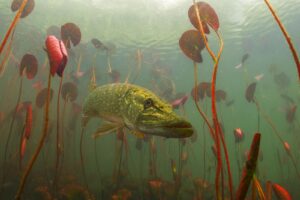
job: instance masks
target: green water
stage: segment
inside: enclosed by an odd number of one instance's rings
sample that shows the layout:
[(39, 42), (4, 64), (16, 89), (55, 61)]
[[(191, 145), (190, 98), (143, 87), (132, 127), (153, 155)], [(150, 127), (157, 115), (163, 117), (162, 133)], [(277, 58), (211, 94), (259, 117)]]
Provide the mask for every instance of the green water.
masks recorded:
[[(6, 68), (0, 76), (0, 186), (1, 190), (0, 199), (14, 199), (22, 175), (36, 148), (43, 130), (44, 109), (36, 107), (36, 97), (40, 89), (47, 86), (49, 65), (47, 55), (43, 49), (47, 35), (47, 29), (54, 25), (59, 27), (69, 22), (75, 23), (81, 30), (81, 40), (79, 45), (68, 50), (69, 60), (64, 72), (63, 83), (74, 82), (78, 89), (78, 95), (73, 103), (60, 98), (60, 127), (61, 141), (58, 183), (53, 186), (56, 158), (56, 129), (57, 121), (56, 106), (60, 79), (56, 74), (52, 79), (51, 87), (54, 91), (50, 105), (49, 126), (51, 127), (41, 152), (26, 182), (22, 199), (48, 199), (43, 195), (48, 194), (59, 199), (85, 199), (82, 195), (89, 192), (90, 198), (101, 199), (111, 199), (118, 190), (125, 189), (132, 194), (128, 199), (196, 199), (197, 191), (193, 181), (200, 178), (208, 181), (208, 186), (201, 189), (198, 199), (215, 199), (215, 181), (217, 160), (211, 149), (214, 143), (204, 122), (197, 110), (190, 94), (194, 84), (194, 63), (182, 53), (178, 41), (184, 31), (195, 28), (190, 23), (187, 12), (193, 2), (188, 0), (90, 0), (86, 1), (78, 0), (48, 0), (36, 1), (33, 12), (18, 22), (12, 42), (11, 53), (6, 64)], [(224, 129), (224, 135), (231, 165), (234, 191), (238, 188), (240, 177), (239, 167), (243, 168), (245, 161), (245, 152), (249, 150), (254, 133), (259, 131), (261, 135), (260, 155), (257, 165), (256, 174), (264, 190), (266, 181), (277, 183), (286, 188), (294, 199), (300, 198), (299, 186), (300, 180), (291, 158), (285, 150), (282, 142), (275, 132), (290, 145), (292, 156), (299, 172), (300, 124), (298, 108), (291, 123), (286, 118), (287, 110), (300, 104), (299, 83), (295, 63), (286, 41), (263, 0), (232, 0), (222, 1), (212, 0), (207, 2), (212, 6), (218, 15), (220, 23), (219, 31), (224, 41), (224, 46), (219, 65), (216, 88), (226, 91), (226, 100), (217, 103), (218, 118)], [(91, 136), (101, 123), (99, 118), (92, 119), (87, 126), (83, 138), (83, 157), (87, 185), (84, 179), (80, 158), (81, 112), (74, 113), (74, 102), (81, 106), (88, 93), (88, 87), (93, 68), (95, 69), (97, 86), (113, 82), (108, 73), (108, 58), (105, 52), (95, 49), (91, 42), (92, 38), (97, 38), (106, 45), (111, 42), (116, 48), (115, 52), (110, 56), (112, 69), (121, 72), (120, 82), (125, 82), (128, 75), (130, 84), (138, 74), (134, 83), (152, 90), (166, 100), (174, 99), (177, 93), (185, 93), (190, 97), (184, 106), (176, 111), (179, 115), (186, 117), (194, 126), (197, 136), (196, 141), (187, 138), (184, 142), (177, 139), (167, 139), (156, 136), (147, 141), (142, 141), (142, 149), (136, 149), (137, 137), (128, 131), (123, 144), (113, 133), (94, 140)], [(20, 102), (31, 101), (33, 109), (33, 126), (31, 136), (28, 141), (21, 169), (19, 165), (20, 142), (26, 115), (26, 110), (19, 114), (12, 127), (11, 136), (5, 156), (5, 148), (17, 101), (20, 82), (19, 63), (26, 52), (32, 54), (38, 59), (38, 72), (34, 79), (30, 80), (23, 78), (23, 88)], [(297, 51), (300, 52), (299, 0), (271, 0), (272, 4), (291, 37)], [(0, 0), (0, 41), (2, 41), (7, 30), (15, 15), (10, 9), (11, 1)], [(213, 63), (206, 49), (202, 51), (203, 62), (198, 65), (198, 82), (211, 82)], [(255, 104), (246, 101), (245, 92), (248, 85), (253, 82), (257, 82), (255, 97), (261, 109), (258, 128), (258, 114)], [(199, 103), (212, 125), (211, 98), (207, 97)], [(182, 167), (181, 186), (176, 186), (172, 172), (171, 159), (176, 163), (177, 173)], [(219, 46), (217, 36), (212, 32), (207, 36), (210, 47), (216, 54)], [(82, 58), (81, 69), (86, 74), (75, 83), (73, 75), (77, 69), (80, 54)], [(233, 132), (234, 128), (242, 128), (246, 139), (236, 144)], [(159, 179), (163, 183), (158, 192), (151, 189), (149, 181)], [(225, 162), (223, 159), (225, 196), (229, 197)], [(288, 84), (278, 83), (275, 79), (283, 71), (288, 80)], [(186, 162), (179, 162), (180, 150), (188, 155)], [(139, 72), (136, 54), (138, 50), (142, 53)], [(250, 56), (239, 69), (237, 67), (246, 53)], [(43, 82), (41, 88), (36, 90), (32, 85), (39, 81)], [(153, 69), (160, 69), (164, 74), (154, 75)], [(4, 59), (6, 47), (0, 56), (0, 64)], [(155, 163), (156, 174), (151, 169), (150, 162)], [(285, 100), (284, 95), (291, 98), (293, 102)], [(263, 75), (259, 81), (254, 78), (259, 75)], [(225, 105), (233, 99), (233, 105)], [(121, 150), (123, 155), (119, 166)], [(251, 197), (251, 188), (247, 194)]]

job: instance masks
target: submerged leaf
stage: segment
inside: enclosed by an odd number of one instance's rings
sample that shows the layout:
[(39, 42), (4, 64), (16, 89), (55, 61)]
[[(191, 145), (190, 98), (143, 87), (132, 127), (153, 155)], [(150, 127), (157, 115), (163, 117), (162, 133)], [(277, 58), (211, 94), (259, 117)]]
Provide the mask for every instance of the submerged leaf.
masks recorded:
[[(24, 18), (27, 16), (33, 11), (35, 4), (34, 0), (28, 0), (23, 11), (22, 12), (21, 16), (19, 17)], [(11, 10), (14, 12), (18, 10), (19, 10), (20, 7), (23, 1), (24, 0), (14, 0), (11, 5)]]
[(67, 48), (71, 48), (71, 46), (70, 42), (72, 42), (73, 46), (75, 46), (80, 43), (81, 37), (81, 32), (78, 26), (73, 23), (65, 23), (61, 28), (61, 37), (63, 41)]
[[(207, 34), (209, 34), (209, 30), (207, 24), (213, 29), (216, 31), (218, 30), (219, 26), (219, 20), (217, 15), (213, 8), (207, 3), (203, 2), (197, 2), (196, 5), (198, 9), (202, 24), (204, 31)], [(188, 14), (190, 21), (195, 28), (199, 30), (200, 29), (197, 17), (197, 13), (194, 5), (193, 5), (189, 8), (188, 13)]]
[[(38, 94), (36, 98), (36, 105), (38, 108), (42, 108), (46, 102), (47, 94), (47, 88), (45, 88), (41, 90)], [(53, 91), (51, 88), (50, 90), (50, 102), (51, 100), (53, 95)]]
[(71, 82), (67, 82), (62, 85), (62, 90), (61, 94), (64, 100), (68, 100), (73, 101), (77, 98), (78, 94), (78, 90), (76, 85), (75, 84)]
[(33, 79), (37, 73), (38, 66), (38, 62), (35, 56), (30, 54), (25, 54), (22, 59), (20, 65), (20, 75), (21, 77), (25, 68), (26, 70), (26, 75), (28, 79)]
[(245, 97), (248, 102), (254, 102), (254, 95), (256, 87), (256, 82), (251, 83), (249, 86), (248, 86), (246, 90)]
[(184, 32), (181, 37), (179, 41), (179, 45), (182, 51), (185, 55), (191, 59), (196, 62), (201, 63), (202, 61), (201, 51), (204, 49), (205, 45), (201, 35), (198, 31), (194, 30), (189, 30), (185, 32)]

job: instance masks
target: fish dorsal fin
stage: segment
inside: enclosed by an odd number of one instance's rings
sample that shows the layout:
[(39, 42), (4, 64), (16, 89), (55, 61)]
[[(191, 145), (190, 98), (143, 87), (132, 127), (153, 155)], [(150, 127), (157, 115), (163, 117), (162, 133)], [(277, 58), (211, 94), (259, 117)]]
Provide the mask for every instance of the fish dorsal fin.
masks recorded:
[(121, 125), (113, 123), (103, 123), (96, 131), (92, 136), (94, 139), (100, 136), (102, 136), (110, 133), (117, 130), (118, 129), (122, 127)]

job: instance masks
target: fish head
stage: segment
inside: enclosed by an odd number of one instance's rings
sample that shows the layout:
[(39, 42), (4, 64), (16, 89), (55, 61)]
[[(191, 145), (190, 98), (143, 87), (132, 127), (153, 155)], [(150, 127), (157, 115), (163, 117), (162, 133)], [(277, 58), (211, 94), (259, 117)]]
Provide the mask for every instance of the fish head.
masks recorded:
[(134, 128), (138, 131), (147, 134), (161, 136), (169, 138), (182, 138), (189, 137), (193, 134), (194, 130), (190, 122), (177, 115), (173, 110), (171, 105), (161, 99), (150, 91), (146, 90), (136, 90), (132, 96), (133, 98), (133, 102), (132, 107), (136, 108), (135, 112), (130, 112), (135, 113), (135, 117)]

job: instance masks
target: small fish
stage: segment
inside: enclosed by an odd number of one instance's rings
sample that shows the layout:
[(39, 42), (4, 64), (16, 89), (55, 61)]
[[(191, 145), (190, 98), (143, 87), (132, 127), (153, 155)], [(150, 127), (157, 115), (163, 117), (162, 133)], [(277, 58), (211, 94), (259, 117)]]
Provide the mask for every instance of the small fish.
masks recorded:
[(83, 107), (82, 125), (85, 126), (91, 117), (99, 117), (105, 121), (101, 127), (99, 127), (94, 137), (100, 136), (104, 134), (110, 133), (119, 129), (127, 128), (133, 133), (162, 136), (168, 138), (182, 138), (189, 137), (193, 134), (194, 130), (190, 123), (176, 114), (172, 109), (171, 105), (162, 100), (149, 90), (136, 85), (120, 83), (114, 84), (107, 84), (96, 88), (92, 90), (85, 100)]
[(243, 141), (244, 137), (244, 133), (241, 128), (235, 128), (233, 133), (235, 138), (235, 142), (237, 143)]
[(242, 63), (239, 64), (234, 67), (235, 69), (239, 69), (244, 65)]
[(173, 108), (177, 108), (181, 105), (184, 105), (185, 103), (188, 99), (188, 95), (186, 94), (184, 94), (184, 95), (178, 98), (177, 98), (171, 102), (171, 104)]
[(254, 78), (255, 80), (260, 81), (264, 76), (264, 74), (263, 73), (256, 75)]

